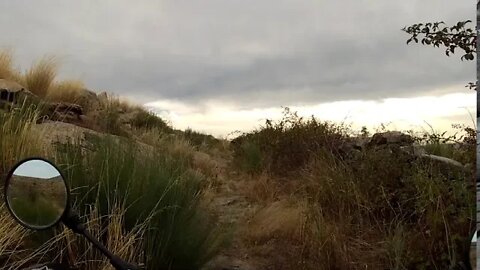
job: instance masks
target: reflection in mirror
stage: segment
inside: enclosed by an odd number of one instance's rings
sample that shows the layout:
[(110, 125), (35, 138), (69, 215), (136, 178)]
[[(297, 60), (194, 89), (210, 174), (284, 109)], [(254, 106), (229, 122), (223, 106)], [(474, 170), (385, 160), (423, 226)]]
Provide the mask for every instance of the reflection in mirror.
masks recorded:
[(53, 165), (43, 160), (37, 159), (33, 159), (24, 162), (19, 165), (9, 177), (6, 192), (7, 202), (11, 211), (18, 220), (29, 228), (38, 229), (43, 229), (48, 228), (56, 224), (61, 218), (67, 207), (67, 188), (63, 179), (59, 171)]

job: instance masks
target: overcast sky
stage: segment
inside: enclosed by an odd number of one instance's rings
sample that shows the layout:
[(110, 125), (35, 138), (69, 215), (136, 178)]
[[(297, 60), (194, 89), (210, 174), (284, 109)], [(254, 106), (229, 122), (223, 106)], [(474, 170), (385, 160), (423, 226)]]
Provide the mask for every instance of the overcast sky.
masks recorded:
[(57, 169), (50, 164), (44, 161), (40, 160), (31, 160), (22, 164), (15, 169), (14, 173), (15, 175), (31, 177), (36, 178), (40, 178), (49, 179), (60, 175)]
[[(400, 28), (419, 22), (444, 21), (449, 24), (468, 19), (475, 21), (475, 3), (469, 1), (407, 0), (401, 1), (357, 0), (335, 1), (274, 0), (258, 1), (241, 0), (163, 1), (39, 1), (0, 1), (0, 9), (4, 11), (0, 17), (0, 48), (11, 48), (21, 68), (25, 69), (35, 60), (46, 54), (56, 55), (62, 62), (61, 78), (79, 78), (90, 88), (97, 91), (106, 90), (148, 105), (180, 128), (191, 127), (223, 136), (234, 129), (248, 129), (258, 125), (260, 119), (279, 115), (280, 106), (290, 106), (323, 118), (370, 122), (374, 125), (385, 121), (384, 117), (378, 117), (386, 107), (393, 108), (393, 112), (383, 114), (402, 127), (401, 121), (410, 121), (412, 117), (403, 118), (404, 110), (417, 110), (417, 122), (428, 121), (447, 127), (451, 121), (471, 122), (468, 112), (475, 114), (475, 94), (464, 87), (467, 82), (475, 80), (475, 62), (460, 62), (460, 55), (446, 57), (442, 49), (404, 44), (408, 36)], [(441, 111), (438, 105), (434, 115), (430, 112), (436, 102), (444, 102)], [(456, 95), (455, 102), (449, 102), (452, 93)]]

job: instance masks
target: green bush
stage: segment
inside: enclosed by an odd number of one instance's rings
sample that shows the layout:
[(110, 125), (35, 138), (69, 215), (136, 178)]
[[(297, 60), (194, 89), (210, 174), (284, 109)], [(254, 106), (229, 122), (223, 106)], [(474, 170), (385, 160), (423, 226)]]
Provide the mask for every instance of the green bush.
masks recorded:
[(326, 122), (320, 122), (312, 116), (309, 120), (298, 116), (295, 112), (291, 112), (289, 108), (285, 108), (283, 114), (283, 118), (275, 123), (267, 119), (266, 125), (258, 130), (240, 136), (232, 141), (233, 145), (234, 155), (237, 160), (247, 160), (251, 157), (244, 157), (244, 155), (249, 155), (253, 153), (245, 151), (245, 147), (250, 148), (252, 144), (259, 147), (262, 157), (262, 168), (278, 175), (287, 175), (294, 172), (307, 164), (311, 158), (313, 154), (323, 150), (340, 154), (338, 151), (343, 143), (346, 136), (346, 128), (342, 126)]
[(242, 152), (241, 156), (242, 158), (241, 165), (244, 170), (251, 173), (257, 172), (261, 171), (262, 167), (262, 154), (260, 149), (259, 146), (254, 143), (250, 142), (245, 142), (247, 143), (242, 144), (241, 148)]
[(159, 130), (170, 131), (171, 129), (164, 120), (163, 120), (152, 112), (141, 109), (135, 114), (135, 116), (132, 120), (131, 124), (133, 127), (140, 128), (150, 129), (154, 128)]

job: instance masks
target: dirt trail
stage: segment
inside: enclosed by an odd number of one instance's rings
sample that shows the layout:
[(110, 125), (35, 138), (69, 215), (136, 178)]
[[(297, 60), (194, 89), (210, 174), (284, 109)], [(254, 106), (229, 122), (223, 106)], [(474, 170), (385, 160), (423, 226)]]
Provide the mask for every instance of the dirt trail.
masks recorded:
[(212, 201), (212, 206), (219, 217), (220, 224), (233, 231), (233, 235), (231, 244), (228, 249), (223, 251), (210, 263), (204, 268), (211, 270), (253, 270), (262, 269), (259, 262), (255, 262), (254, 258), (249, 258), (247, 252), (246, 248), (241, 239), (241, 229), (247, 222), (253, 211), (255, 206), (250, 202), (246, 198), (239, 189), (239, 184), (240, 177), (236, 172), (231, 169), (230, 161), (227, 161), (223, 170), (219, 173), (218, 178), (219, 185)]

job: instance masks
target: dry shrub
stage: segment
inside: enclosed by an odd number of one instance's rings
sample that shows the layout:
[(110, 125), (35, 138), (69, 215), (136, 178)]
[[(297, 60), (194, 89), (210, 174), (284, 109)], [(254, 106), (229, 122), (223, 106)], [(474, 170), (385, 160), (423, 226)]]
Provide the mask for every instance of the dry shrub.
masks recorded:
[(49, 88), (46, 97), (46, 99), (51, 101), (58, 102), (78, 103), (83, 90), (86, 88), (83, 82), (78, 80), (66, 80), (54, 84)]
[(285, 201), (278, 201), (273, 203), (272, 203), (260, 210), (253, 216), (246, 230), (245, 236), (247, 240), (255, 244), (262, 244), (272, 239), (280, 239), (290, 241), (294, 241), (301, 242), (305, 220), (305, 207), (299, 204), (297, 205), (292, 205)]
[(58, 66), (56, 60), (52, 57), (45, 57), (36, 63), (29, 69), (25, 75), (25, 81), (27, 89), (40, 97), (46, 97), (47, 94), (54, 81), (57, 74), (57, 68)]
[(209, 155), (205, 153), (201, 152), (194, 152), (193, 157), (193, 167), (204, 175), (210, 178), (216, 179), (220, 173), (220, 169), (216, 161)]
[(243, 194), (251, 201), (261, 203), (270, 203), (274, 201), (279, 197), (280, 193), (280, 183), (274, 180), (272, 176), (267, 173), (263, 173), (259, 175), (250, 176), (249, 180), (243, 180), (240, 185), (240, 188)]

